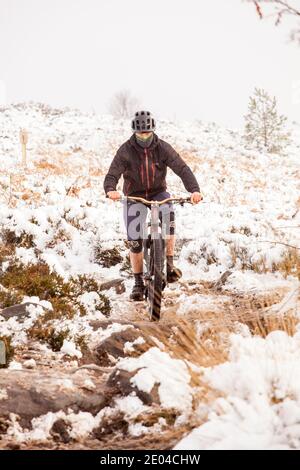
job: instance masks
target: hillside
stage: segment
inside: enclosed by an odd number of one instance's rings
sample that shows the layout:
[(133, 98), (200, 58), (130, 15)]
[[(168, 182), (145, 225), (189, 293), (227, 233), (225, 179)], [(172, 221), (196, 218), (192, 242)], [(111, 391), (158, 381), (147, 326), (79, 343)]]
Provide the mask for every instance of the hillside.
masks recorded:
[[(245, 147), (240, 131), (220, 128), (215, 123), (158, 121), (157, 134), (174, 146), (195, 172), (204, 196), (202, 205), (178, 207), (176, 262), (183, 272), (183, 278), (164, 292), (163, 317), (159, 325), (148, 322), (146, 304), (128, 301), (133, 280), (130, 275), (121, 204), (108, 201), (103, 192), (103, 178), (117, 149), (130, 135), (130, 122), (68, 109), (54, 109), (42, 104), (21, 104), (0, 108), (0, 262), (0, 335), (10, 355), (8, 367), (0, 368), (0, 447), (41, 448), (143, 448), (299, 448), (300, 379), (297, 367), (299, 351), (300, 201), (299, 164), (300, 130), (295, 124), (292, 130), (293, 143), (283, 155), (263, 154)], [(29, 131), (27, 168), (21, 167), (20, 127)], [(186, 195), (178, 176), (170, 173), (167, 178), (172, 195)]]

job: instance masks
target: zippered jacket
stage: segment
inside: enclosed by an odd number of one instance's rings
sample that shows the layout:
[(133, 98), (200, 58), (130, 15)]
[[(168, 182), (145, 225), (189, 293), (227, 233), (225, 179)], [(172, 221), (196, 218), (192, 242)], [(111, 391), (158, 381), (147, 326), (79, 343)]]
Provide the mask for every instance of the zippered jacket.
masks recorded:
[(118, 150), (109, 168), (104, 180), (104, 189), (106, 194), (110, 191), (115, 191), (119, 180), (122, 174), (124, 179), (123, 193), (128, 196), (139, 196), (147, 199), (161, 192), (166, 190), (166, 176), (168, 167), (172, 169), (181, 179), (187, 191), (191, 193), (200, 191), (198, 182), (190, 168), (179, 155), (171, 145), (161, 139), (155, 134), (150, 147), (146, 148), (139, 146), (133, 134)]

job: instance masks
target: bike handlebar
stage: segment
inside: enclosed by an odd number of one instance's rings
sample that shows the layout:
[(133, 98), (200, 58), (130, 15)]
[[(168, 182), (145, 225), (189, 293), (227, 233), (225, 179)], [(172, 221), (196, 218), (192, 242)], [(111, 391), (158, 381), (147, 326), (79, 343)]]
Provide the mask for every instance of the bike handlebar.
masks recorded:
[(122, 201), (130, 200), (134, 201), (141, 202), (144, 204), (149, 205), (156, 204), (161, 205), (166, 203), (171, 202), (182, 204), (187, 203), (192, 203), (190, 197), (184, 198), (174, 198), (170, 197), (165, 199), (161, 201), (147, 200), (141, 197), (137, 197), (125, 196), (120, 199)]

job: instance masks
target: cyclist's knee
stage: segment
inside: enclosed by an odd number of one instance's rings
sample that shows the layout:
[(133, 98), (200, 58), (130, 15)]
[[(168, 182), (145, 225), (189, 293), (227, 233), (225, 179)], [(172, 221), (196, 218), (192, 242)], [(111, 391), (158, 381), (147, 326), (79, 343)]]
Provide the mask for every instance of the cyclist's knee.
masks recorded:
[(140, 240), (131, 240), (127, 243), (129, 243), (130, 251), (133, 253), (137, 254), (141, 252), (142, 250), (142, 246), (143, 244), (142, 239), (138, 239)]

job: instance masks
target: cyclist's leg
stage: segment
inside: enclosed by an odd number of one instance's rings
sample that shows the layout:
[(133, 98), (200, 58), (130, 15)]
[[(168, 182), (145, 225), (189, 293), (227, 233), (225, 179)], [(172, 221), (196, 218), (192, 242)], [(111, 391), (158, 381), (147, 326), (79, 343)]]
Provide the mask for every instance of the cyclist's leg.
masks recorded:
[(127, 237), (128, 241), (136, 241), (143, 238), (146, 232), (146, 228), (147, 208), (144, 204), (140, 203), (134, 203), (127, 200), (124, 205), (123, 215), (124, 217), (124, 221), (127, 233)]
[(135, 282), (131, 296), (132, 300), (142, 300), (144, 295), (143, 268), (143, 254), (142, 250), (143, 244), (143, 239), (147, 214), (147, 207), (140, 203), (133, 203), (127, 201), (124, 206), (124, 220), (127, 232), (127, 237), (130, 247), (130, 261), (135, 280)]

